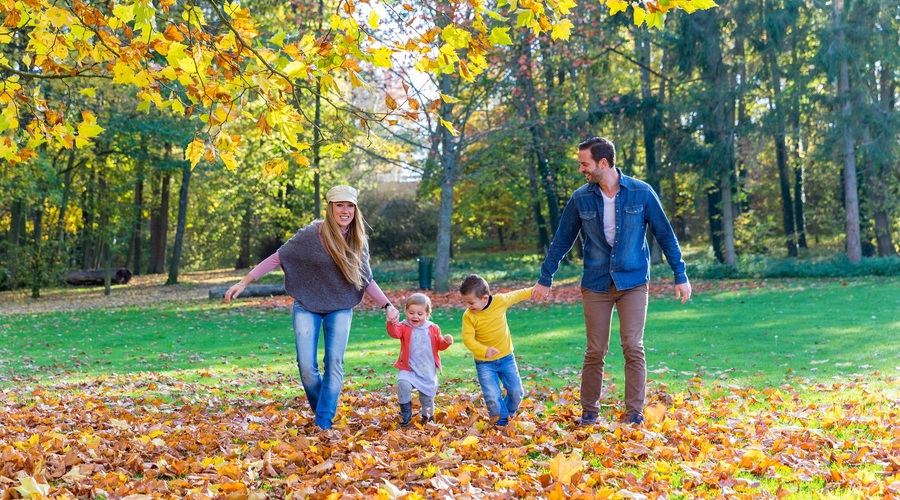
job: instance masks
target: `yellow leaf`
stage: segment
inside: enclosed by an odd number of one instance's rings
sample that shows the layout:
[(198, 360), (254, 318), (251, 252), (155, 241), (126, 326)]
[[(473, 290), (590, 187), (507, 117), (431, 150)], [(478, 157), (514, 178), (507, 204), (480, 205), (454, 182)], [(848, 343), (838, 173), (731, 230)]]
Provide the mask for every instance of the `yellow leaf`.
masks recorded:
[(270, 44), (271, 43), (280, 47), (283, 47), (284, 39), (286, 34), (283, 30), (279, 30), (270, 40)]
[(557, 454), (550, 463), (550, 474), (563, 484), (569, 484), (573, 476), (584, 468), (584, 464), (579, 450), (574, 450), (570, 458), (566, 458), (564, 453)]
[[(712, 0), (690, 0), (689, 5), (698, 10), (705, 10), (719, 6)], [(685, 6), (685, 10), (688, 10), (687, 6)]]
[(633, 8), (634, 16), (634, 25), (639, 26), (643, 25), (646, 15), (646, 11), (641, 8)]
[(280, 157), (278, 158), (273, 158), (266, 161), (263, 166), (263, 178), (278, 176), (282, 175), (287, 169), (287, 163), (285, 159)]
[(205, 144), (200, 140), (195, 138), (188, 146), (185, 150), (185, 158), (189, 160), (191, 164), (192, 169), (198, 164), (200, 160), (204, 155), (206, 148)]
[(472, 446), (478, 443), (479, 441), (478, 437), (471, 435), (469, 436), (468, 436), (462, 441), (461, 445), (464, 446)]
[(509, 28), (497, 28), (493, 28), (489, 37), (490, 43), (494, 45), (511, 45), (512, 41), (508, 33)]
[(495, 487), (499, 488), (514, 489), (520, 483), (514, 479), (502, 479), (495, 484)]
[(95, 97), (96, 90), (93, 86), (88, 88), (82, 89), (79, 93), (84, 96), (91, 97)]
[(577, 7), (577, 3), (573, 0), (560, 0), (557, 5), (556, 11), (564, 15), (569, 13), (571, 9)]
[(381, 47), (374, 50), (373, 53), (373, 64), (377, 67), (381, 67), (388, 68), (392, 67), (392, 62), (391, 57), (393, 52), (390, 48), (386, 47)]
[(128, 5), (118, 4), (113, 7), (113, 12), (114, 16), (124, 23), (128, 23), (134, 19), (134, 5)]
[(237, 166), (237, 161), (233, 152), (220, 152), (219, 156), (227, 168), (232, 171), (236, 170)]
[[(627, 10), (629, 3), (623, 0), (608, 0), (607, 5), (610, 9), (610, 15), (614, 15), (619, 12), (623, 12)], [(638, 24), (637, 17), (635, 19), (635, 24)], [(640, 10), (644, 10), (640, 8), (636, 8), (635, 11)]]
[(33, 495), (45, 496), (49, 493), (50, 487), (48, 484), (42, 483), (38, 483), (36, 479), (30, 476), (18, 479), (20, 480), (20, 486), (13, 488), (16, 490), (25, 498), (29, 498)]
[(440, 95), (442, 100), (446, 103), (451, 104), (459, 102), (459, 99), (449, 95), (442, 93)]
[(367, 23), (371, 29), (376, 30), (379, 28), (379, 16), (374, 8), (370, 13)]
[(284, 67), (283, 72), (289, 77), (294, 78), (301, 74), (306, 72), (307, 66), (304, 62), (300, 61), (292, 61)]
[(185, 7), (185, 10), (182, 16), (184, 20), (188, 22), (195, 27), (200, 28), (206, 24), (202, 9), (199, 7), (189, 5)]
[(651, 13), (646, 16), (646, 22), (648, 27), (654, 27), (662, 29), (663, 25), (663, 22), (665, 18), (665, 14), (659, 13)]
[(454, 25), (450, 24), (443, 29), (441, 33), (441, 39), (452, 47), (457, 49), (466, 48), (471, 38), (470, 34), (464, 30), (458, 28)]
[(442, 126), (443, 126), (455, 137), (459, 135), (459, 133), (453, 126), (450, 122), (440, 118), (440, 122)]
[(134, 76), (134, 70), (125, 62), (121, 60), (117, 60), (113, 68), (113, 83), (122, 84), (126, 85), (132, 83)]
[(564, 19), (557, 23), (552, 26), (551, 36), (553, 39), (557, 39), (568, 40), (570, 36), (573, 26), (572, 22), (568, 19)]

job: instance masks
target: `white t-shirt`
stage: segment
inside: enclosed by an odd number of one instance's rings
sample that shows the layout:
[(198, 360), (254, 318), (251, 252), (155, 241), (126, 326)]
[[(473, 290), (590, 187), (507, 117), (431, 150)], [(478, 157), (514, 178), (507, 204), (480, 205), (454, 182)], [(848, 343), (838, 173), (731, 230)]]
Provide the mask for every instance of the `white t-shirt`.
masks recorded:
[(616, 228), (615, 197), (607, 197), (605, 194), (601, 193), (604, 201), (603, 224), (604, 232), (608, 243), (612, 246), (615, 242)]

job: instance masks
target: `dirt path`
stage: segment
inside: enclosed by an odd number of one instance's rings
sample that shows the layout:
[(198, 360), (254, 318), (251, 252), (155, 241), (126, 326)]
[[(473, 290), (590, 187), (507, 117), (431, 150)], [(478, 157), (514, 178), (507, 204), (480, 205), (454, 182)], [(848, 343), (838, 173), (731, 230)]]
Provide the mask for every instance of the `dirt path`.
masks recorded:
[(179, 276), (179, 285), (163, 286), (168, 275), (162, 274), (133, 277), (127, 285), (117, 285), (112, 287), (110, 295), (105, 297), (103, 287), (72, 287), (49, 289), (41, 292), (41, 297), (37, 299), (31, 298), (31, 290), (21, 290), (0, 292), (0, 315), (23, 313), (35, 313), (91, 309), (140, 305), (163, 301), (173, 301), (203, 299), (208, 300), (208, 291), (210, 287), (235, 283), (246, 274), (246, 270), (216, 270), (184, 273)]

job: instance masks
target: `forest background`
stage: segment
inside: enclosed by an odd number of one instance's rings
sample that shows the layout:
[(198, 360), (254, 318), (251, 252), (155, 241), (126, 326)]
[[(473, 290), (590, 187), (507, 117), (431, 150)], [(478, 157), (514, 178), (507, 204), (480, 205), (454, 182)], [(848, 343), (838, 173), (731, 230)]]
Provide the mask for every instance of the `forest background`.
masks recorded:
[[(568, 195), (583, 182), (574, 158), (576, 143), (599, 134), (616, 141), (622, 172), (647, 180), (658, 191), (681, 243), (699, 250), (688, 271), (692, 277), (735, 277), (772, 274), (898, 274), (894, 236), (900, 224), (897, 84), (900, 67), (900, 4), (880, 1), (734, 1), (670, 11), (664, 27), (660, 12), (669, 2), (630, 5), (614, 1), (573, 5), (501, 2), (486, 17), (479, 4), (370, 4), (256, 1), (234, 4), (162, 4), (148, 15), (146, 2), (121, 3), (109, 12), (79, 4), (41, 11), (43, 17), (29, 18), (6, 4), (2, 31), (4, 128), (0, 182), (0, 289), (29, 287), (36, 298), (43, 287), (60, 285), (70, 269), (129, 268), (134, 274), (167, 273), (174, 284), (180, 269), (246, 268), (268, 255), (303, 225), (322, 215), (322, 190), (339, 183), (361, 188), (360, 205), (372, 229), (371, 251), (377, 261), (435, 256), (435, 290), (448, 291), (452, 255), (469, 250), (513, 250), (540, 255), (549, 243)], [(230, 70), (250, 80), (250, 66), (237, 66), (251, 51), (277, 75), (308, 78), (289, 87), (290, 112), (274, 108), (258, 75), (243, 92), (209, 91), (173, 68), (174, 46), (180, 42), (211, 81)], [(106, 61), (70, 39), (72, 21), (91, 27), (90, 15), (107, 21), (93, 33), (119, 58)], [(147, 30), (142, 17), (153, 18), (164, 35), (147, 46), (168, 45), (166, 57), (149, 52), (128, 59), (122, 44)], [(310, 63), (263, 50), (318, 54)], [(405, 36), (419, 44), (420, 51), (400, 49)], [(39, 38), (37, 24), (56, 37)], [(201, 61), (201, 47), (214, 55)]]

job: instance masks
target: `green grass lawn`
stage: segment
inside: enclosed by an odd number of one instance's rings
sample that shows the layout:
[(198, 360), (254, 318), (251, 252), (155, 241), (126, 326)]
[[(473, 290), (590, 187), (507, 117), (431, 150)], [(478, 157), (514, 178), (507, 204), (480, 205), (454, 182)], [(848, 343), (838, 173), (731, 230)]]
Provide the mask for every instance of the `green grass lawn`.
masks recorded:
[[(851, 280), (769, 280), (764, 287), (698, 294), (684, 307), (672, 297), (651, 300), (645, 338), (650, 382), (681, 390), (695, 378), (739, 386), (774, 387), (792, 380), (815, 383), (878, 373), (890, 378), (900, 376), (900, 279), (871, 278)], [(251, 301), (228, 305), (211, 300), (186, 303), (162, 303), (153, 307), (0, 316), (0, 386), (49, 383), (58, 379), (87, 379), (116, 374), (178, 371), (183, 379), (218, 384), (222, 379), (241, 378), (240, 368), (260, 368), (284, 373), (286, 382), (281, 391), (298, 391), (289, 309), (253, 306)], [(581, 304), (558, 305), (524, 302), (507, 312), (525, 386), (556, 388), (578, 384), (584, 345)], [(384, 314), (359, 310), (355, 315), (346, 361), (347, 387), (387, 388), (394, 380), (399, 343), (384, 333)], [(460, 338), (461, 309), (438, 308), (432, 319), (457, 341), (443, 356), (445, 389), (472, 390), (477, 387), (472, 359)], [(607, 375), (614, 390), (622, 388), (622, 356), (615, 333), (607, 360)]]

